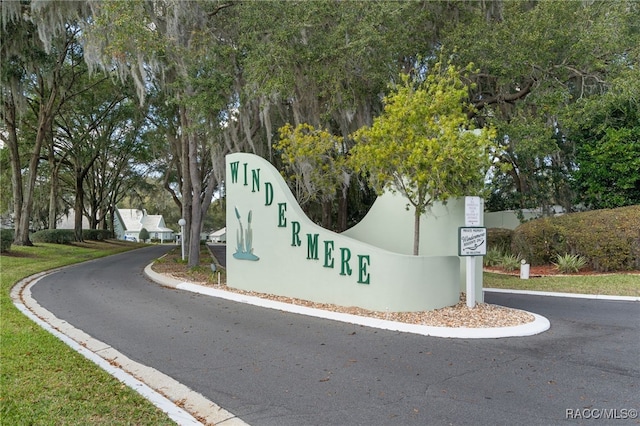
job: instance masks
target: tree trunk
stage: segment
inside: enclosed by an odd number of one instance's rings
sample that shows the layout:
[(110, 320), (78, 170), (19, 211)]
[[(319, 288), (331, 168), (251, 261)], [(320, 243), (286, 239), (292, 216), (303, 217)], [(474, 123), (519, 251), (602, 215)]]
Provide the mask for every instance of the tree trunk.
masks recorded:
[(38, 114), (38, 127), (34, 147), (31, 156), (29, 164), (27, 184), (23, 194), (23, 199), (19, 222), (16, 225), (14, 240), (14, 245), (33, 246), (29, 236), (31, 215), (33, 207), (33, 195), (37, 178), (37, 174), (40, 157), (41, 149), (48, 130), (51, 126), (52, 114), (54, 104), (57, 94), (57, 90), (53, 88), (46, 105), (41, 102)]
[(188, 267), (193, 268), (199, 265), (200, 261), (200, 234), (202, 226), (202, 213), (201, 206), (202, 204), (200, 196), (202, 189), (202, 185), (198, 170), (197, 147), (196, 136), (192, 134), (188, 135), (189, 168), (192, 191), (191, 194), (191, 220), (190, 231), (189, 252)]
[(420, 210), (416, 207), (415, 209), (414, 216), (414, 232), (413, 251), (413, 255), (417, 255), (419, 254), (420, 232), (420, 222), (421, 214)]
[(332, 209), (333, 205), (332, 201), (323, 201), (321, 202), (322, 212), (322, 226), (326, 229), (331, 229), (332, 223)]
[(108, 223), (107, 225), (107, 220), (105, 220), (105, 227), (104, 229), (107, 229), (106, 225), (111, 230), (113, 239), (114, 238), (118, 238), (117, 237), (115, 233), (115, 214), (116, 207), (115, 209), (115, 204), (111, 204), (109, 207)]
[[(194, 195), (190, 167), (190, 136), (187, 130), (190, 124), (187, 115), (186, 108), (181, 105), (179, 109), (180, 119), (180, 125), (182, 129), (182, 134), (177, 138), (180, 142), (180, 161), (179, 165), (181, 169), (182, 183), (182, 217), (186, 222), (181, 238), (183, 239), (184, 246), (187, 247), (189, 259), (191, 259), (191, 253), (192, 215), (193, 211), (192, 207)], [(199, 245), (198, 247), (197, 254), (199, 264)]]
[(338, 199), (338, 203), (337, 226), (337, 231), (342, 232), (346, 230), (348, 225), (348, 208), (347, 197), (348, 191), (341, 191)]
[(57, 177), (55, 172), (52, 172), (51, 181), (50, 179), (49, 210), (48, 229), (52, 230), (56, 229), (57, 225), (57, 189)]
[(8, 131), (8, 141), (10, 160), (12, 175), (13, 207), (15, 221), (19, 222), (22, 209), (23, 195), (23, 184), (21, 170), (21, 164), (18, 146), (16, 112), (16, 107), (12, 93), (8, 93), (9, 100), (5, 104), (5, 110), (3, 115), (5, 124)]
[(75, 187), (75, 192), (76, 194), (74, 208), (75, 212), (74, 225), (74, 233), (76, 241), (80, 242), (83, 241), (82, 230), (83, 207), (84, 203), (83, 178), (80, 170), (76, 170)]
[(55, 154), (53, 148), (53, 143), (51, 143), (48, 156), (49, 165), (51, 170), (50, 184), (49, 205), (49, 220), (48, 229), (56, 229), (57, 225), (57, 212), (58, 190), (58, 180), (59, 170), (55, 160)]

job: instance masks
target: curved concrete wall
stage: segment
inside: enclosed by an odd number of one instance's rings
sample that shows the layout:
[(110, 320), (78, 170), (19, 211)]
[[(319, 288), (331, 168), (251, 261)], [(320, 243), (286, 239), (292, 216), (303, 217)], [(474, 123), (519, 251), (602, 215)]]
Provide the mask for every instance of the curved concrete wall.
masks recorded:
[[(345, 306), (356, 306), (370, 310), (395, 312), (430, 310), (458, 303), (460, 288), (460, 262), (457, 256), (457, 229), (463, 222), (452, 228), (450, 239), (447, 231), (442, 230), (442, 237), (437, 237), (433, 244), (440, 248), (430, 250), (439, 255), (423, 256), (411, 256), (411, 244), (407, 249), (400, 249), (401, 241), (388, 238), (389, 244), (383, 244), (377, 239), (366, 241), (356, 238), (357, 232), (338, 234), (317, 226), (307, 218), (279, 173), (270, 163), (258, 156), (243, 153), (229, 154), (226, 160), (227, 234), (227, 284), (234, 288)], [(406, 224), (401, 218), (402, 223), (388, 222), (380, 233), (395, 233), (397, 227), (404, 229)], [(438, 232), (446, 220), (448, 228), (457, 218), (457, 214), (434, 225)], [(413, 222), (411, 218), (410, 242), (413, 235)]]
[[(366, 216), (355, 226), (341, 234), (399, 253), (413, 254), (414, 218), (414, 211), (412, 206), (407, 210), (407, 200), (400, 195), (388, 192), (378, 197)], [(457, 256), (458, 252), (457, 228), (464, 225), (464, 199), (452, 199), (447, 204), (437, 203), (425, 214), (421, 216), (419, 251), (420, 255), (431, 256)]]
[[(378, 198), (362, 221), (342, 234), (356, 239), (391, 251), (408, 254), (412, 253), (413, 248), (414, 220), (412, 207), (407, 209), (407, 201), (400, 195), (387, 192)], [(420, 230), (419, 253), (424, 256), (458, 256), (458, 227), (463, 226), (465, 222), (464, 213), (465, 206), (463, 198), (449, 200), (446, 204), (437, 203), (425, 214), (421, 218)], [(475, 288), (476, 303), (484, 302), (482, 287), (482, 257), (474, 257), (476, 283)], [(460, 256), (459, 268), (460, 272), (459, 291), (464, 292), (466, 288), (466, 260)]]

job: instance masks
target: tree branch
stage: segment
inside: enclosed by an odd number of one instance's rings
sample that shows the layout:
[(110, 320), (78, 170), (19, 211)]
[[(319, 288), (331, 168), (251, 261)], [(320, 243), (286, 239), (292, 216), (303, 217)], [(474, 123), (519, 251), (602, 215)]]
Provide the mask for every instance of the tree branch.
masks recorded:
[(208, 17), (210, 18), (216, 15), (217, 15), (217, 13), (224, 9), (235, 5), (235, 3), (233, 2), (229, 2), (220, 5), (216, 7), (213, 11), (208, 13)]
[(532, 89), (536, 79), (530, 79), (520, 90), (514, 93), (505, 94), (501, 93), (485, 99), (481, 99), (473, 102), (474, 110), (467, 113), (468, 118), (472, 118), (476, 116), (478, 112), (488, 105), (505, 102), (512, 103), (518, 100), (523, 98), (530, 93)]

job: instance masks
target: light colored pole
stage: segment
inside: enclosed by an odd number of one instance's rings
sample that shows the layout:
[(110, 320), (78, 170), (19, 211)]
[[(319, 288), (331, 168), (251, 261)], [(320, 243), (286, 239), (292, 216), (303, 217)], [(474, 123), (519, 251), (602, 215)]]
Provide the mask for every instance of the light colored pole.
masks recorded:
[(476, 256), (466, 256), (466, 304), (468, 308), (474, 308), (476, 304), (476, 297), (475, 293), (476, 277), (475, 269), (476, 263)]
[(184, 262), (185, 259), (185, 229), (186, 221), (184, 218), (180, 218), (178, 222), (181, 228), (181, 257)]

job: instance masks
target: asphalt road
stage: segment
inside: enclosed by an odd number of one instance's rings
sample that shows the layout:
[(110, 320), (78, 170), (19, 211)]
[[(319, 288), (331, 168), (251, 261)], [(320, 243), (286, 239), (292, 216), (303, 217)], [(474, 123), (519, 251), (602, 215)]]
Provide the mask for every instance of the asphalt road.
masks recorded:
[[(587, 420), (566, 419), (577, 415), (627, 417), (640, 407), (640, 303), (497, 294), (487, 294), (487, 302), (529, 310), (549, 318), (551, 330), (532, 337), (496, 339), (446, 339), (380, 330), (267, 309), (161, 287), (145, 278), (142, 268), (169, 248), (156, 246), (77, 265), (41, 279), (31, 290), (33, 298), (49, 311), (142, 364), (156, 368), (203, 395), (252, 425), (526, 425), (577, 424)], [(620, 418), (614, 424), (637, 424), (638, 419)]]

